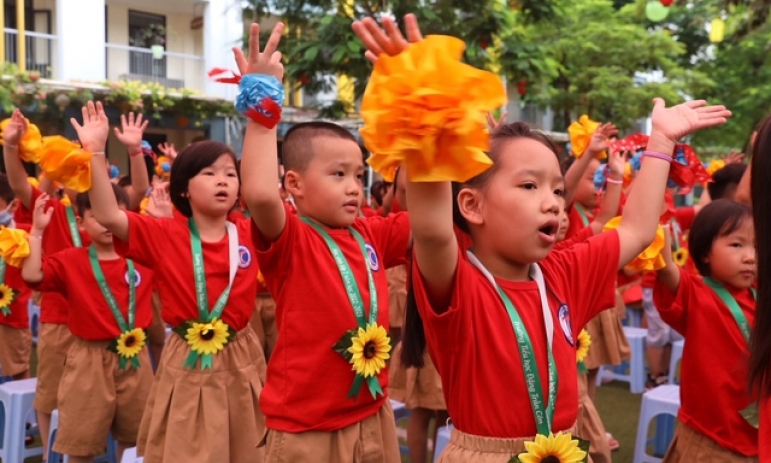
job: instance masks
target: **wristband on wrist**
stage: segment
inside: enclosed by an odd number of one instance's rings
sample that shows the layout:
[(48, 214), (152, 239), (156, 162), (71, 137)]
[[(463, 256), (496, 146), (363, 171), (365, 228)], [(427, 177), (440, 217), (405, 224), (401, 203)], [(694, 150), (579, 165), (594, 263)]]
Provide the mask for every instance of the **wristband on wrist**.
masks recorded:
[(144, 153), (140, 148), (139, 150), (133, 151), (129, 151), (129, 157), (131, 157), (131, 158), (143, 155)]
[(672, 161), (672, 156), (657, 152), (651, 151), (647, 151), (647, 150), (643, 153), (642, 157), (645, 158), (645, 157), (649, 157), (666, 161), (671, 163)]
[(283, 84), (273, 76), (258, 74), (249, 74), (242, 77), (239, 83), (240, 92), (235, 103), (235, 108), (245, 116), (266, 128), (271, 129), (280, 123), (285, 92)]
[(607, 183), (614, 184), (618, 185), (623, 184), (623, 180), (616, 180), (609, 177), (606, 179)]
[(97, 155), (106, 156), (106, 155), (105, 151), (96, 151), (92, 152), (93, 155)]

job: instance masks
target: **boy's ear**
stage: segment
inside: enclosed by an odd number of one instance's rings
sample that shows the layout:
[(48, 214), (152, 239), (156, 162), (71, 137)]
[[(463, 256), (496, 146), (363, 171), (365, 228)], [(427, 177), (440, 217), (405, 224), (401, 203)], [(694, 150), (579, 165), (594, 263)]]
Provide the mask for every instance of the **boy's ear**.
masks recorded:
[(284, 182), (284, 187), (287, 192), (296, 198), (303, 198), (304, 196), (303, 187), (304, 183), (301, 174), (298, 173), (292, 170), (288, 170), (285, 175)]
[(461, 214), (466, 220), (470, 224), (480, 225), (484, 222), (482, 214), (483, 205), (483, 201), (479, 190), (468, 188), (464, 188), (458, 193), (457, 200), (459, 209)]
[(83, 222), (83, 218), (79, 215), (77, 215), (76, 218), (76, 223), (79, 229), (82, 229), (84, 226)]

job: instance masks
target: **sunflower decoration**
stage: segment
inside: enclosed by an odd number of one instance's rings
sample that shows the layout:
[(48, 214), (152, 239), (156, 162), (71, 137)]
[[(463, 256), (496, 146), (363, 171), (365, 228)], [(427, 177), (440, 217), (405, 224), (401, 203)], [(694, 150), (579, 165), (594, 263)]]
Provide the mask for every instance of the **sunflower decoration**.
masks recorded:
[[(578, 121), (574, 122), (569, 126), (568, 130), (571, 148), (575, 158), (580, 158), (584, 153), (588, 147), (595, 132), (600, 125), (601, 124), (590, 119), (588, 115), (582, 115)], [(607, 153), (603, 152), (597, 155), (598, 159), (603, 159), (607, 157)]]
[(524, 443), (526, 451), (511, 459), (509, 463), (579, 463), (588, 461), (588, 452), (582, 449), (582, 441), (575, 439), (568, 433), (559, 432), (556, 434), (550, 434), (549, 436), (537, 435), (534, 441), (528, 441)]
[(235, 336), (236, 332), (220, 319), (214, 318), (211, 321), (189, 320), (174, 328), (175, 332), (184, 338), (190, 347), (191, 351), (183, 364), (183, 368), (188, 367), (193, 370), (199, 358), (201, 359), (201, 369), (212, 368), (212, 356), (223, 350), (228, 342)]
[(51, 136), (43, 139), (39, 164), (46, 177), (78, 192), (88, 191), (91, 187), (91, 163), (92, 153), (83, 149), (80, 145), (60, 136)]
[(689, 257), (689, 253), (687, 249), (682, 246), (673, 252), (673, 259), (676, 265), (683, 268), (685, 267)]
[(592, 341), (590, 335), (586, 329), (582, 329), (577, 338), (576, 345), (576, 358), (578, 366), (580, 373), (585, 373), (587, 370), (585, 363), (584, 364), (585, 360), (588, 355), (590, 345)]
[[(40, 149), (42, 145), (42, 136), (38, 127), (27, 120), (28, 124), (28, 129), (21, 139), (18, 146), (19, 152), (19, 157), (24, 161), (34, 163), (38, 163), (40, 159)], [(3, 145), (2, 134), (11, 122), (11, 118), (8, 118), (0, 122), (0, 145)]]
[(377, 398), (377, 394), (384, 394), (376, 376), (386, 367), (386, 362), (390, 357), (391, 346), (390, 339), (385, 328), (375, 323), (369, 323), (363, 328), (353, 329), (346, 332), (332, 348), (352, 365), (352, 369), (356, 374), (353, 384), (348, 394), (349, 398), (358, 396), (362, 384), (366, 381), (373, 398)]
[(170, 179), (171, 167), (172, 163), (171, 159), (165, 156), (160, 156), (157, 158), (155, 170), (157, 176), (163, 179)]
[(17, 268), (21, 266), (25, 258), (29, 256), (30, 250), (28, 239), (28, 233), (20, 229), (13, 229), (4, 227), (0, 229), (0, 256), (4, 259), (7, 264)]
[(360, 131), (367, 147), (374, 154), (367, 160), (374, 170), (387, 176), (401, 164), (406, 164), (411, 180), (419, 182), (452, 181), (465, 181), (488, 169), (493, 163), (485, 153), (489, 148), (489, 134), (485, 119), (486, 114), (502, 106), (506, 100), (503, 82), (493, 73), (477, 69), (462, 62), (465, 45), (461, 39), (445, 36), (429, 36), (424, 40), (409, 45), (405, 51), (395, 56), (381, 56), (376, 63), (363, 97), (361, 111), (365, 125)]
[[(656, 235), (653, 241), (647, 248), (628, 264), (624, 268), (630, 271), (656, 271), (665, 267), (666, 263), (662, 255), (662, 251), (665, 245), (666, 241), (664, 229), (659, 225), (657, 229)], [(621, 224), (622, 216), (616, 216), (605, 224), (603, 231), (607, 231), (615, 229)]]
[(18, 296), (19, 292), (13, 289), (6, 284), (2, 283), (0, 286), (0, 313), (4, 316), (9, 316), (11, 312), (11, 304), (15, 301)]
[(119, 357), (119, 368), (124, 370), (129, 361), (134, 369), (139, 368), (139, 359), (138, 355), (142, 350), (146, 343), (146, 334), (142, 328), (135, 328), (123, 332), (108, 346), (108, 350), (116, 353)]

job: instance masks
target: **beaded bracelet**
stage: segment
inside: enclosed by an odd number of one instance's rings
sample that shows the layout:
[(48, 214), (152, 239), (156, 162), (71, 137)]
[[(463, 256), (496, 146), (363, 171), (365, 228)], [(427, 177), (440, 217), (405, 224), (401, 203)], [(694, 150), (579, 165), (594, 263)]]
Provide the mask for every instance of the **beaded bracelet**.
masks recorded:
[(657, 152), (651, 151), (645, 151), (642, 156), (643, 158), (645, 157), (649, 157), (666, 161), (671, 163), (672, 161), (672, 156)]
[(281, 121), (282, 107), (285, 92), (283, 84), (273, 76), (258, 74), (243, 75), (239, 83), (240, 92), (235, 103), (235, 108), (244, 115), (259, 124), (269, 129), (273, 128)]

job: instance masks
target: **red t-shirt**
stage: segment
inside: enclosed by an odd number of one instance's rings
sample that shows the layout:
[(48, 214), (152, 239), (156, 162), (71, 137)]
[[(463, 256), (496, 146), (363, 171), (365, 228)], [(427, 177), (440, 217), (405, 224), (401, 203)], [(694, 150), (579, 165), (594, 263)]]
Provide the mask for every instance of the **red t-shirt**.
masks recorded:
[[(53, 214), (50, 223), (43, 234), (42, 243), (43, 254), (52, 255), (66, 249), (73, 248), (74, 244), (67, 219), (66, 208), (59, 200), (52, 198), (48, 203), (48, 207), (53, 207)], [(41, 323), (67, 324), (70, 302), (58, 292), (43, 292), (41, 306)], [(28, 209), (21, 205), (18, 209), (22, 218), (27, 218), (31, 221), (31, 212), (37, 199), (44, 193), (39, 189), (32, 186), (32, 194), (30, 204), (32, 209)], [(89, 246), (91, 237), (83, 230), (79, 230), (82, 246)], [(72, 210), (76, 215), (78, 211)]]
[[(286, 432), (335, 431), (361, 421), (377, 413), (386, 398), (381, 395), (373, 399), (365, 383), (356, 399), (346, 399), (355, 377), (351, 364), (331, 349), (346, 331), (357, 327), (357, 322), (336, 264), (326, 243), (320, 234), (294, 214), (287, 214), (285, 227), (280, 237), (271, 244), (262, 239), (256, 226), (255, 238), (259, 250), (258, 259), (267, 285), (276, 302), (277, 342), (268, 365), (267, 380), (260, 397), (260, 406), (265, 416), (267, 428)], [(351, 268), (359, 288), (368, 320), (370, 309), (370, 297), (365, 264), (371, 267), (377, 291), (378, 309), (377, 323), (389, 330), (389, 307), (388, 286), (385, 269), (407, 263), (405, 258), (410, 232), (406, 212), (382, 217), (355, 220), (352, 227), (362, 235), (368, 250), (366, 261), (358, 244), (347, 229), (327, 229), (328, 233), (340, 247)], [(386, 392), (388, 384), (388, 369), (384, 368), (378, 376), (381, 387)]]
[[(465, 252), (461, 250), (454, 279), (452, 300), (449, 307), (441, 307), (438, 313), (430, 305), (422, 278), (414, 266), (413, 281), (416, 300), (425, 327), (427, 342), (432, 359), (440, 374), (448, 411), (458, 429), (466, 433), (488, 437), (509, 438), (535, 435), (537, 431), (524, 376), (522, 363), (511, 321), (499, 296), (485, 276), (467, 260)], [(568, 249), (551, 253), (540, 263), (547, 287), (547, 295), (554, 322), (553, 351), (558, 373), (558, 392), (552, 431), (568, 430), (576, 422), (578, 406), (577, 373), (575, 337), (591, 318), (600, 312), (615, 305), (615, 293), (612, 283), (618, 267), (619, 251), (618, 233), (611, 231), (593, 237)], [(544, 400), (548, 395), (547, 342), (539, 292), (534, 281), (514, 282), (497, 279), (498, 283), (509, 297), (521, 316), (530, 336), (542, 382)], [(567, 306), (568, 317), (559, 317), (560, 308)], [(583, 269), (582, 278), (576, 278), (576, 268)]]
[[(120, 335), (121, 331), (98, 285), (90, 264), (88, 248), (70, 248), (51, 255), (43, 256), (43, 279), (40, 283), (29, 285), (44, 292), (55, 292), (60, 294), (70, 302), (68, 327), (74, 335), (89, 341), (109, 341)], [(124, 258), (100, 260), (100, 266), (122, 313), (125, 321), (129, 322), (127, 316), (129, 296), (128, 267)], [(151, 325), (153, 316), (152, 299), (154, 276), (150, 269), (135, 263), (135, 276), (137, 274), (135, 326), (144, 330)]]
[[(679, 246), (687, 249), (687, 235), (690, 230), (696, 215), (695, 207), (683, 207), (675, 209), (673, 217), (679, 226), (678, 235)], [(656, 272), (645, 272), (642, 277), (642, 288), (652, 288), (656, 285), (657, 277)], [(689, 257), (684, 268), (690, 273), (696, 275), (698, 272), (692, 259)], [(674, 241), (674, 235), (670, 227), (670, 236)]]
[(760, 401), (759, 442), (759, 461), (764, 463), (767, 462), (771, 462), (771, 397)]
[(374, 217), (378, 215), (378, 211), (374, 210), (370, 205), (366, 204), (361, 207), (361, 212), (363, 216), (368, 218), (370, 217)]
[(569, 223), (568, 231), (565, 236), (566, 240), (573, 238), (576, 234), (589, 225), (595, 218), (591, 215), (592, 211), (588, 211), (584, 208), (586, 216), (587, 222), (585, 223), (583, 218), (577, 209), (581, 205), (575, 204), (568, 209)]
[(558, 251), (568, 249), (576, 244), (583, 242), (594, 236), (594, 231), (589, 227), (585, 227), (575, 233), (574, 233), (572, 237), (568, 238), (567, 237), (561, 241), (555, 244), (552, 251)]
[[(125, 242), (114, 237), (115, 248), (117, 252), (153, 270), (158, 285), (164, 321), (175, 327), (188, 320), (199, 318), (195, 287), (190, 235), (187, 223), (175, 218), (153, 218), (129, 212), (129, 238)], [(235, 330), (243, 329), (252, 316), (257, 290), (257, 266), (254, 259), (255, 253), (251, 236), (252, 221), (238, 221), (236, 225), (239, 239), (239, 261), (236, 275), (222, 319), (226, 323)], [(229, 254), (228, 237), (227, 233), (219, 242), (202, 242), (208, 293), (209, 311), (229, 283)]]
[[(747, 391), (747, 360), (749, 353), (747, 343), (728, 308), (711, 288), (704, 283), (701, 277), (680, 270), (681, 280), (676, 294), (669, 290), (658, 280), (654, 290), (654, 301), (663, 320), (686, 338), (681, 367), (681, 406), (678, 417), (680, 422), (713, 440), (726, 449), (748, 456), (756, 456), (758, 452), (758, 431), (748, 424), (740, 414), (753, 400)], [(755, 317), (755, 300), (750, 289), (739, 290), (727, 286), (728, 291), (734, 296), (752, 327)]]
[[(21, 269), (10, 265), (6, 265), (6, 272), (5, 279), (3, 283), (12, 289), (19, 292), (10, 306), (10, 315), (4, 316), (0, 311), (0, 324), (9, 326), (13, 328), (20, 329), (29, 328), (29, 322), (28, 303), (30, 296), (30, 292), (29, 288), (23, 280), (21, 276)], [(23, 224), (15, 227), (29, 231), (29, 224)]]

